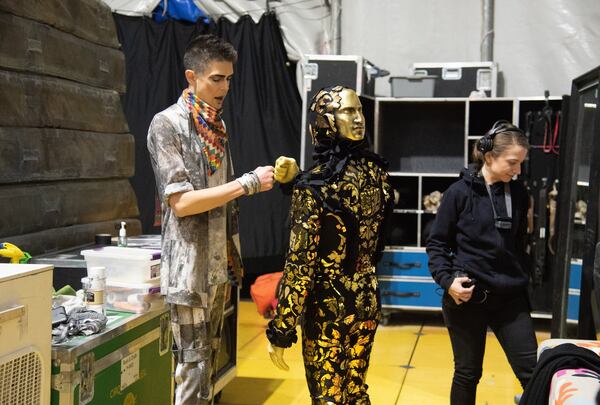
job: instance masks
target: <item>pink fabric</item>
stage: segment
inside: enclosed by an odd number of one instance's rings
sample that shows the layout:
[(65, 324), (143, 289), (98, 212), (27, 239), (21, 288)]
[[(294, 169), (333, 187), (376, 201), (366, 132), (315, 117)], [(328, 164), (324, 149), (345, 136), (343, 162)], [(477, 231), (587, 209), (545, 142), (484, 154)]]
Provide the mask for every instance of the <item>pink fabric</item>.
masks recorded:
[(588, 369), (569, 369), (567, 370), (561, 370), (555, 373), (552, 379), (551, 384), (548, 403), (550, 405), (596, 405), (596, 397), (600, 388), (600, 376)]
[[(552, 378), (548, 402), (549, 405), (596, 405), (596, 397), (600, 389), (600, 375), (588, 369), (580, 368), (578, 369), (565, 369), (557, 371)], [(569, 339), (549, 339), (541, 343), (538, 349), (538, 357), (544, 350), (552, 348), (565, 343), (571, 343), (577, 346), (588, 349), (600, 356), (600, 341)]]

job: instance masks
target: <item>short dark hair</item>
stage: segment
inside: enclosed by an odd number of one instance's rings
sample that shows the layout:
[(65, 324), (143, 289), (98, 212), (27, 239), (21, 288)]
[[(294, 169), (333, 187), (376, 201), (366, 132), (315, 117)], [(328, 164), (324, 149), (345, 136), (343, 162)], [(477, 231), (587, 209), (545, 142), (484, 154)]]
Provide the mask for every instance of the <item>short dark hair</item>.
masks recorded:
[(202, 73), (209, 63), (213, 61), (228, 61), (234, 64), (237, 60), (237, 52), (233, 46), (228, 42), (214, 35), (211, 34), (207, 35), (200, 35), (192, 39), (186, 48), (183, 60), (185, 70), (192, 70), (198, 73)]

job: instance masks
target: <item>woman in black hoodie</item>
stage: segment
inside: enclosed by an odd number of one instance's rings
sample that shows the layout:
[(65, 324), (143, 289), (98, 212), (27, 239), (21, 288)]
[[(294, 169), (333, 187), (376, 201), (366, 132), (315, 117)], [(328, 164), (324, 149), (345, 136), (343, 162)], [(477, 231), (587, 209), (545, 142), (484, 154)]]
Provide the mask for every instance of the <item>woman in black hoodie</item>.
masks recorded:
[(455, 368), (451, 392), (451, 405), (475, 405), (476, 390), (482, 371), (487, 328), (491, 327), (503, 348), (514, 372), (524, 389), (536, 364), (537, 343), (530, 315), (530, 308), (527, 297), (528, 261), (525, 251), (527, 228), (528, 194), (522, 182), (515, 180), (530, 147), (522, 130), (505, 121), (499, 121), (473, 147), (473, 164), (462, 170), (459, 180), (450, 186), (444, 195), (427, 242), (427, 252), (429, 256), (429, 269), (436, 282), (445, 290), (442, 302), (443, 315), (450, 336), (454, 357)]

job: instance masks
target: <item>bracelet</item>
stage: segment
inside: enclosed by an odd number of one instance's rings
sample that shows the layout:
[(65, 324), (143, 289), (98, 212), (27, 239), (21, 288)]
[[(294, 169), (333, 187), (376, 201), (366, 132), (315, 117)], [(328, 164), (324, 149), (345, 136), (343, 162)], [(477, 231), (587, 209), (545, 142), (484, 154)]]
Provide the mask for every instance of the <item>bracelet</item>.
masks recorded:
[(255, 193), (255, 189), (251, 176), (247, 173), (243, 176), (249, 188), (249, 195), (251, 195)]
[(242, 186), (245, 195), (249, 195), (249, 187), (245, 180), (244, 178), (243, 180), (243, 176), (236, 179), (240, 184)]
[(254, 184), (255, 189), (254, 193), (259, 193), (261, 189), (261, 184), (260, 179), (258, 175), (255, 171), (250, 171), (249, 174), (253, 181), (253, 186)]
[(261, 186), (260, 180), (257, 174), (253, 171), (241, 175), (243, 176), (236, 179), (242, 187), (244, 191), (245, 195), (252, 195), (260, 192)]
[(252, 172), (249, 172), (243, 175), (247, 177), (250, 190), (250, 194), (248, 195), (252, 195), (257, 193), (260, 191), (260, 187), (257, 187), (257, 182), (255, 177)]

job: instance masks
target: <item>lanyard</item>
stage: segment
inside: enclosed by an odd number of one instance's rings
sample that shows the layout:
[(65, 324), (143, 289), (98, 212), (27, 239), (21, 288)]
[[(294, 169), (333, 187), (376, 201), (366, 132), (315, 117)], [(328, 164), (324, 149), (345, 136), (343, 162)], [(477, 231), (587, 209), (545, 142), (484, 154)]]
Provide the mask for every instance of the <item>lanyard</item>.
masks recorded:
[[(509, 183), (504, 183), (504, 194), (506, 207), (507, 217), (508, 218), (512, 219), (512, 202), (510, 188)], [(484, 181), (491, 203), (494, 216), (494, 220), (498, 218), (495, 207), (492, 195), (490, 186)]]

